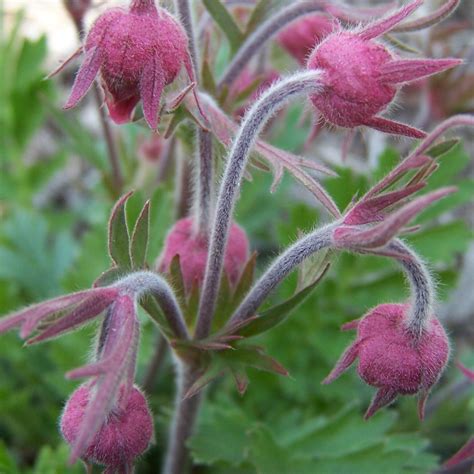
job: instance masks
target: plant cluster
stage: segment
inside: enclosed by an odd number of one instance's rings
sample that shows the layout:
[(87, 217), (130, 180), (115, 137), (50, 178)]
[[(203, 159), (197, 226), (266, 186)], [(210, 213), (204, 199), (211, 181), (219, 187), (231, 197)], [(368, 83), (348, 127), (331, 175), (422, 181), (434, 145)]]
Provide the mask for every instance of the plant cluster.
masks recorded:
[[(109, 474), (132, 472), (137, 458), (148, 449), (154, 438), (153, 418), (144, 393), (135, 385), (143, 312), (153, 321), (172, 352), (176, 371), (176, 400), (163, 467), (165, 474), (183, 474), (189, 466), (189, 446), (195, 450), (197, 435), (192, 437), (206, 386), (219, 377), (231, 376), (240, 395), (247, 391), (249, 367), (285, 376), (289, 373), (266, 349), (250, 340), (277, 327), (322, 284), (337, 254), (372, 255), (395, 261), (407, 277), (410, 294), (406, 301), (377, 304), (362, 318), (343, 324), (342, 330), (356, 330), (356, 336), (322, 383), (331, 384), (357, 360), (357, 374), (375, 391), (364, 418), (369, 418), (401, 395), (417, 395), (419, 419), (423, 420), (427, 398), (443, 373), (450, 357), (449, 337), (436, 315), (436, 286), (429, 267), (404, 238), (420, 230), (410, 224), (432, 204), (440, 205), (456, 196), (457, 187), (431, 184), (440, 159), (458, 147), (457, 140), (443, 138), (450, 129), (474, 126), (473, 114), (451, 115), (429, 131), (385, 117), (403, 87), (461, 65), (461, 58), (405, 58), (408, 47), (391, 36), (398, 32), (419, 31), (439, 23), (456, 9), (460, 1), (448, 0), (432, 13), (409, 20), (424, 0), (412, 0), (397, 8), (392, 5), (362, 9), (326, 1), (300, 1), (272, 10), (265, 1), (232, 15), (221, 1), (204, 1), (207, 11), (227, 35), (232, 53), (219, 81), (214, 80), (209, 58), (209, 19), (195, 23), (188, 0), (176, 0), (174, 14), (151, 0), (131, 0), (129, 7), (106, 9), (83, 35), (83, 19), (91, 3), (70, 0), (65, 3), (83, 39), (83, 46), (53, 74), (63, 71), (70, 60), (83, 55), (65, 109), (75, 108), (91, 89), (107, 106), (101, 112), (113, 174), (107, 185), (114, 195), (122, 195), (114, 205), (107, 227), (109, 268), (97, 277), (91, 288), (50, 298), (0, 318), (0, 334), (16, 328), (28, 346), (56, 338), (98, 320), (90, 362), (65, 374), (68, 379), (86, 379), (69, 397), (60, 419), (61, 434), (70, 446), (70, 464), (81, 459), (90, 470), (97, 463)], [(280, 111), (296, 98), (306, 98), (311, 104), (314, 124), (325, 124), (353, 131), (363, 127), (419, 140), (398, 162), (343, 206), (323, 180), (315, 178), (308, 170), (329, 176), (333, 187), (338, 185), (337, 173), (322, 163), (296, 156), (259, 138), (271, 122), (281, 121)], [(107, 118), (118, 124), (141, 123), (151, 129), (152, 137), (139, 148), (146, 161), (162, 160), (170, 141), (186, 142), (181, 133), (184, 127), (194, 128), (194, 183), (190, 211), (178, 219), (167, 232), (159, 257), (150, 265), (148, 255), (155, 237), (151, 218), (153, 204), (148, 199), (138, 212), (129, 212), (134, 193), (125, 189)], [(325, 221), (302, 234), (273, 259), (259, 277), (255, 279), (256, 255), (245, 227), (236, 224), (234, 214), (239, 195), (247, 191), (242, 182), (253, 167), (274, 173), (274, 190), (286, 171), (313, 194)], [(273, 38), (300, 64), (298, 71), (285, 75), (269, 66), (254, 72), (251, 62)], [(297, 289), (284, 301), (270, 306), (275, 290), (298, 271)], [(182, 68), (187, 73), (187, 86), (172, 97), (164, 89), (177, 81)], [(248, 36), (243, 37), (235, 18), (250, 15)], [(310, 472), (310, 467), (296, 459), (287, 472)], [(216, 161), (216, 143), (227, 148), (223, 166)], [(460, 458), (459, 463), (472, 456), (472, 443)], [(181, 199), (187, 191), (176, 186), (175, 192)]]

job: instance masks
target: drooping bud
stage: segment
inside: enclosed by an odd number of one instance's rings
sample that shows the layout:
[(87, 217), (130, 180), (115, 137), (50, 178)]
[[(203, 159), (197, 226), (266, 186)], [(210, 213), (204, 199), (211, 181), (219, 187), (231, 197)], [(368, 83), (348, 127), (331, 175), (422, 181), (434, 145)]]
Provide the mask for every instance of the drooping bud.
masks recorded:
[(63, 0), (64, 5), (78, 29), (80, 30), (83, 26), (84, 21), (84, 17), (87, 12), (91, 6), (92, 0)]
[(303, 66), (305, 64), (311, 52), (315, 47), (318, 44), (336, 28), (338, 24), (334, 19), (324, 14), (313, 14), (292, 23), (278, 35), (278, 43)]
[[(194, 223), (192, 218), (185, 218), (180, 220), (173, 226), (166, 239), (164, 250), (162, 254), (159, 266), (161, 272), (168, 272), (173, 258), (179, 254), (180, 260), (181, 270), (186, 288), (190, 290), (195, 282), (200, 285), (204, 277), (206, 265), (208, 249), (208, 241), (202, 236), (196, 233)], [(235, 284), (240, 276), (242, 270), (249, 257), (249, 244), (247, 236), (243, 229), (234, 223), (230, 229), (228, 243), (224, 263), (224, 268), (231, 284)]]
[(99, 72), (102, 85), (105, 91), (106, 101), (112, 120), (119, 124), (130, 121), (135, 106), (142, 100), (144, 117), (151, 128), (155, 129), (158, 124), (158, 112), (163, 88), (173, 82), (184, 64), (191, 80), (194, 81), (188, 50), (187, 37), (181, 25), (163, 8), (157, 8), (152, 0), (135, 0), (128, 10), (117, 8), (107, 10), (96, 20), (88, 34), (84, 46), (85, 58), (78, 72), (69, 98), (65, 106), (66, 109), (73, 107), (84, 97)]
[(329, 35), (312, 53), (307, 64), (308, 69), (320, 69), (324, 73), (322, 79), (325, 89), (319, 94), (313, 95), (311, 100), (324, 119), (328, 123), (347, 128), (366, 126), (388, 133), (418, 138), (423, 138), (426, 134), (422, 131), (398, 122), (392, 121), (380, 116), (392, 103), (401, 85), (451, 68), (461, 63), (459, 59), (421, 59), (411, 60), (399, 59), (385, 46), (374, 39), (389, 31), (422, 4), (421, 0), (415, 0), (391, 15), (367, 26), (359, 31), (351, 31), (339, 30)]
[(432, 387), (438, 380), (447, 362), (449, 355), (449, 343), (443, 327), (434, 315), (429, 318), (423, 331), (419, 338), (414, 339), (413, 335), (407, 328), (410, 306), (406, 304), (384, 304), (378, 306), (361, 319), (348, 323), (341, 328), (344, 330), (357, 329), (357, 338), (346, 350), (323, 383), (329, 383), (338, 378), (359, 357), (358, 374), (368, 384), (379, 388), (364, 417), (369, 418), (379, 409), (389, 404), (400, 394), (420, 394), (418, 415), (423, 418), (425, 401)]
[[(146, 399), (137, 387), (133, 387), (127, 400), (122, 400), (125, 392), (122, 388), (114, 406), (90, 444), (81, 456), (83, 460), (107, 466), (106, 472), (132, 472), (134, 460), (148, 449), (153, 436), (153, 420)], [(89, 384), (84, 384), (74, 391), (67, 403), (62, 414), (60, 422), (61, 433), (68, 444), (74, 445), (79, 434), (91, 393), (95, 389)]]

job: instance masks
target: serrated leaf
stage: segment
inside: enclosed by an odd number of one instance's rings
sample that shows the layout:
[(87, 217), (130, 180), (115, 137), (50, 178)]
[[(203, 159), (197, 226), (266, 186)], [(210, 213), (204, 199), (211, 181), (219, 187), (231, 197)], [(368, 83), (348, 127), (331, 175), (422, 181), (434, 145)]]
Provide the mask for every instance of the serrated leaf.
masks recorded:
[(115, 205), (111, 214), (108, 227), (108, 242), (109, 254), (111, 258), (116, 265), (127, 269), (131, 269), (131, 262), (129, 250), (130, 246), (130, 240), (125, 210), (125, 206), (127, 201), (133, 193), (133, 190), (120, 198)]
[(218, 24), (222, 31), (229, 41), (232, 50), (235, 54), (243, 40), (244, 35), (225, 6), (218, 0), (203, 0), (204, 5), (216, 23)]
[(280, 324), (289, 316), (291, 312), (309, 296), (311, 292), (319, 282), (319, 279), (312, 284), (297, 293), (285, 301), (263, 312), (255, 319), (238, 331), (238, 334), (247, 337), (255, 336), (264, 332)]
[(150, 205), (150, 201), (147, 201), (144, 206), (139, 216), (136, 221), (130, 244), (130, 254), (133, 268), (136, 269), (144, 268), (146, 264), (150, 224), (150, 215), (149, 211)]

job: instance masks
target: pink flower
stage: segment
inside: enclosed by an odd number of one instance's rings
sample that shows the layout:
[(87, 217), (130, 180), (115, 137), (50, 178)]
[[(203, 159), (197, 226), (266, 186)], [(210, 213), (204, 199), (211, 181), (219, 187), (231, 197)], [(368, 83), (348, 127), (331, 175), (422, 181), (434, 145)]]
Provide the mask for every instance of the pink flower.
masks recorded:
[(443, 327), (434, 315), (429, 318), (421, 335), (418, 339), (407, 329), (410, 307), (406, 304), (384, 304), (378, 306), (361, 319), (345, 324), (342, 330), (357, 329), (357, 339), (348, 347), (323, 383), (330, 383), (340, 376), (359, 357), (358, 374), (368, 384), (379, 388), (364, 418), (369, 418), (379, 409), (389, 404), (400, 394), (420, 394), (419, 409), (419, 417), (423, 418), (425, 402), (431, 388), (438, 380), (447, 362), (449, 355), (449, 343)]
[[(179, 255), (181, 269), (186, 289), (190, 291), (195, 281), (199, 286), (203, 280), (206, 266), (208, 249), (208, 243), (206, 239), (195, 233), (194, 223), (192, 218), (185, 218), (177, 221), (167, 236), (164, 249), (159, 266), (161, 272), (168, 272), (174, 256)], [(231, 284), (236, 284), (239, 278), (245, 264), (249, 256), (249, 244), (247, 236), (243, 229), (234, 223), (230, 230), (227, 248), (225, 258), (224, 267)]]
[(379, 115), (392, 104), (401, 85), (451, 68), (461, 63), (459, 59), (401, 59), (396, 56), (382, 43), (374, 39), (388, 32), (422, 4), (422, 0), (415, 0), (391, 15), (367, 26), (358, 31), (338, 30), (328, 36), (312, 53), (306, 66), (311, 69), (320, 69), (324, 72), (323, 77), (324, 91), (310, 98), (326, 122), (342, 127), (349, 128), (368, 126), (384, 132), (418, 138), (426, 136), (424, 132), (404, 124), (389, 120)]
[(130, 121), (135, 106), (142, 100), (144, 117), (151, 128), (156, 129), (159, 120), (158, 115), (160, 100), (164, 87), (172, 83), (184, 64), (190, 78), (194, 81), (188, 50), (188, 44), (186, 34), (178, 22), (164, 8), (156, 7), (153, 0), (133, 0), (129, 9), (115, 8), (106, 11), (96, 20), (88, 34), (84, 46), (85, 58), (78, 72), (69, 98), (65, 106), (66, 109), (74, 107), (85, 95), (99, 72), (106, 97), (106, 101), (112, 120), (119, 124)]
[(292, 23), (278, 35), (278, 43), (303, 66), (306, 62), (313, 48), (318, 44), (336, 28), (338, 24), (336, 20), (324, 14), (313, 14)]
[[(107, 466), (106, 472), (111, 474), (117, 472), (123, 473), (131, 472), (135, 458), (139, 456), (147, 450), (153, 437), (153, 420), (146, 399), (137, 387), (133, 387), (127, 399), (124, 399), (124, 389), (122, 388), (114, 405), (110, 410), (107, 417), (81, 456), (83, 460)], [(69, 444), (74, 445), (80, 433), (82, 424), (86, 415), (88, 405), (92, 397), (94, 387), (90, 384), (84, 384), (75, 390), (67, 402), (61, 417), (60, 424), (61, 431), (65, 439)]]

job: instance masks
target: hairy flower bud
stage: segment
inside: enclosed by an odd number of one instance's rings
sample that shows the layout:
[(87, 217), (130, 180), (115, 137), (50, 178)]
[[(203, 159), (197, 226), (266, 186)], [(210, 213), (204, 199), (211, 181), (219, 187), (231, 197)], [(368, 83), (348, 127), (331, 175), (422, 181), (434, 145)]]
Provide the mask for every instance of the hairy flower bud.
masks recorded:
[(378, 391), (366, 413), (366, 418), (370, 417), (379, 409), (389, 404), (399, 395), (420, 393), (419, 416), (423, 418), (424, 404), (431, 388), (438, 380), (447, 362), (449, 355), (449, 343), (443, 327), (435, 316), (430, 317), (420, 337), (415, 339), (412, 333), (407, 330), (408, 316), (410, 306), (406, 304), (383, 304), (370, 311), (365, 317), (342, 326), (344, 330), (357, 329), (357, 338), (343, 354), (332, 371), (322, 383), (330, 383), (342, 374), (359, 357), (359, 363), (357, 371), (362, 379), (370, 385), (377, 387)]
[(425, 133), (410, 126), (389, 120), (378, 115), (391, 105), (401, 85), (442, 71), (458, 65), (461, 61), (456, 59), (399, 59), (383, 44), (374, 39), (389, 31), (421, 4), (420, 0), (416, 0), (389, 16), (358, 31), (339, 30), (331, 34), (315, 48), (308, 60), (307, 67), (311, 69), (319, 69), (323, 71), (322, 79), (324, 86), (322, 93), (313, 95), (311, 100), (326, 122), (342, 127), (351, 128), (361, 126), (368, 126), (384, 132), (418, 138), (425, 137)]
[[(185, 218), (178, 221), (173, 227), (167, 236), (164, 249), (159, 266), (161, 272), (168, 272), (174, 256), (179, 255), (182, 274), (186, 288), (190, 290), (195, 281), (200, 285), (203, 281), (206, 265), (208, 249), (208, 241), (202, 236), (196, 233), (193, 218)], [(231, 284), (235, 284), (240, 276), (242, 270), (249, 256), (249, 244), (247, 236), (243, 229), (234, 223), (231, 227), (225, 256), (224, 267)]]
[(324, 14), (313, 14), (292, 23), (278, 35), (278, 43), (303, 66), (306, 62), (309, 55), (316, 45), (318, 44), (336, 28), (337, 22), (332, 18)]
[[(134, 386), (127, 400), (123, 400), (124, 390), (121, 390), (117, 401), (101, 427), (81, 457), (86, 461), (107, 466), (106, 472), (130, 472), (135, 459), (147, 450), (153, 437), (153, 420), (145, 396)], [(62, 435), (69, 444), (73, 445), (77, 439), (91, 395), (94, 387), (89, 384), (84, 384), (74, 391), (67, 403), (61, 416), (60, 425)]]
[(153, 0), (133, 0), (129, 10), (115, 8), (107, 10), (96, 20), (88, 34), (84, 46), (85, 58), (78, 73), (65, 108), (74, 107), (85, 95), (99, 71), (111, 119), (118, 124), (130, 121), (132, 113), (138, 102), (142, 99), (144, 116), (151, 128), (155, 129), (158, 124), (158, 113), (161, 95), (164, 87), (172, 83), (184, 64), (192, 81), (193, 75), (189, 58), (187, 37), (181, 25), (165, 10), (155, 6)]

